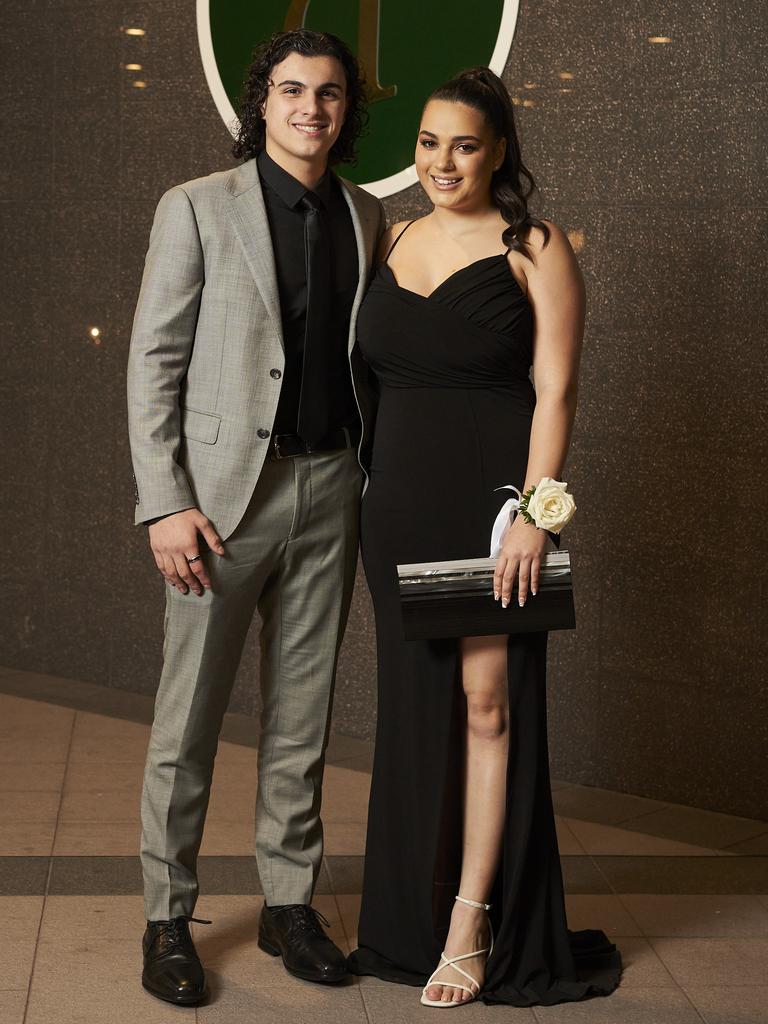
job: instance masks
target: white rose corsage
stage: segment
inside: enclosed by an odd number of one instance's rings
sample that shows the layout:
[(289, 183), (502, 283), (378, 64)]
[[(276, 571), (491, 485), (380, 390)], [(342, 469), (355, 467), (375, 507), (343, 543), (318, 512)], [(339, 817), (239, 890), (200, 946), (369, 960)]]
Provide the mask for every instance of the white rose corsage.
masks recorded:
[(545, 476), (539, 482), (523, 494), (513, 485), (505, 485), (495, 490), (513, 490), (518, 497), (509, 499), (501, 508), (492, 528), (490, 557), (495, 558), (500, 554), (503, 534), (512, 521), (514, 513), (521, 514), (526, 522), (533, 523), (539, 528), (558, 534), (571, 520), (576, 510), (576, 506), (572, 495), (566, 491), (567, 482), (555, 480)]

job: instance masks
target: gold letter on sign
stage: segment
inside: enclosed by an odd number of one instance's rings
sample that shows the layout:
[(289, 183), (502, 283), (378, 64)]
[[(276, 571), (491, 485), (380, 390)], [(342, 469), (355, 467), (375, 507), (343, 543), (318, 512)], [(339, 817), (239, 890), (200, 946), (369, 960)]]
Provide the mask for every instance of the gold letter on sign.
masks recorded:
[(396, 85), (382, 86), (379, 80), (379, 43), (380, 21), (380, 0), (359, 0), (359, 17), (358, 42), (359, 56), (365, 70), (367, 82), (367, 95), (370, 103), (393, 97), (397, 91)]
[(284, 24), (284, 31), (292, 31), (304, 27), (304, 23), (309, 5), (310, 0), (291, 0)]
[[(379, 80), (379, 50), (380, 0), (359, 0), (359, 17), (358, 42), (359, 58), (366, 74), (368, 102), (372, 102), (393, 97), (397, 91), (396, 85), (382, 86)], [(303, 27), (311, 0), (291, 0), (284, 24), (284, 30), (290, 31)]]

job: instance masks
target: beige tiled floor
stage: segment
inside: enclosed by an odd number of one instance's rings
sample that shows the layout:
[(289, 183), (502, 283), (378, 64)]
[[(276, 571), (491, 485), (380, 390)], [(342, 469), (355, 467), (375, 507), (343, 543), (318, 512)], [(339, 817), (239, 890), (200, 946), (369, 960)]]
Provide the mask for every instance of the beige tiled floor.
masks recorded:
[[(478, 1007), (471, 1014), (513, 1021), (604, 1021), (613, 1024), (667, 1024), (667, 1020), (702, 1021), (694, 1006), (718, 1015), (723, 1024), (764, 1021), (762, 996), (768, 991), (768, 940), (764, 931), (767, 911), (756, 898), (682, 897), (596, 897), (568, 897), (569, 922), (573, 928), (599, 920), (623, 951), (625, 970), (620, 988), (609, 999), (528, 1011)], [(0, 903), (4, 925), (2, 943), (3, 980), (0, 1001), (4, 1023), (20, 1024), (29, 987), (26, 1024), (91, 1023), (173, 1019), (184, 1013), (153, 1001), (135, 983), (140, 964), (136, 939), (143, 926), (142, 900), (137, 896), (47, 896), (44, 905), (41, 897), (2, 897)], [(208, 969), (212, 992), (211, 1004), (197, 1010), (197, 1020), (270, 1023), (274, 1020), (333, 1020), (335, 1024), (367, 1020), (379, 1022), (428, 1020), (416, 999), (417, 990), (366, 979), (330, 991), (297, 981), (286, 974), (279, 961), (261, 952), (255, 943), (258, 904), (249, 896), (202, 896), (196, 909), (215, 923), (193, 926), (198, 950)], [(314, 903), (330, 922), (330, 935), (346, 953), (354, 947), (359, 896), (318, 896)], [(686, 926), (699, 932), (695, 939), (639, 935), (649, 924), (668, 933)], [(741, 938), (722, 938), (724, 913), (729, 927), (742, 926)]]
[(637, 855), (643, 854), (675, 856), (689, 856), (693, 855), (710, 856), (718, 852), (713, 849), (675, 841), (622, 828), (569, 818), (560, 819), (570, 830), (582, 852), (590, 854)]
[[(259, 897), (202, 895), (196, 913), (215, 922), (210, 926), (194, 925), (195, 938), (210, 978), (211, 1000), (195, 1010), (176, 1009), (151, 998), (138, 985), (143, 908), (140, 895), (17, 895), (0, 895), (0, 1023), (5, 1024), (110, 1024), (191, 1020), (207, 1024), (325, 1024), (405, 1024), (433, 1019), (418, 1003), (418, 990), (365, 977), (333, 990), (297, 981), (254, 944)], [(574, 894), (566, 897), (570, 928), (602, 927), (622, 950), (625, 966), (621, 987), (608, 999), (529, 1010), (474, 1005), (463, 1009), (463, 1019), (553, 1024), (766, 1024), (768, 1000), (768, 895), (609, 893), (598, 895)], [(141, 777), (149, 730), (146, 725), (0, 693), (0, 857), (134, 857), (138, 854)], [(717, 859), (721, 865), (743, 852), (764, 853), (768, 824), (560, 783), (555, 788), (560, 854), (594, 864), (601, 856)], [(256, 749), (221, 742), (202, 855), (248, 857), (252, 852), (252, 821), (256, 784)], [(356, 757), (348, 765), (327, 765), (323, 807), (328, 855), (356, 857), (363, 854), (369, 775), (355, 768)], [(316, 897), (315, 904), (329, 919), (331, 936), (347, 952), (355, 947), (360, 895), (341, 892)]]

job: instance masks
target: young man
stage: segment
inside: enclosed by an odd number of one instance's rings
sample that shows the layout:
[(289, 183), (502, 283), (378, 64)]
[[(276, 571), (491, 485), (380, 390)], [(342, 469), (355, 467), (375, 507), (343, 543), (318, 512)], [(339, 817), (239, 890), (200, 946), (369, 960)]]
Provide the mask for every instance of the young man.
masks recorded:
[(358, 65), (344, 43), (327, 34), (301, 30), (280, 34), (258, 49), (249, 73), (240, 132), (232, 151), (244, 163), (171, 188), (157, 206), (133, 328), (128, 369), (129, 428), (136, 489), (136, 522), (147, 524), (157, 567), (168, 583), (164, 659), (144, 779), (142, 851), (146, 917), (143, 986), (160, 999), (194, 1005), (205, 996), (205, 977), (188, 929), (198, 893), (196, 871), (218, 738), (246, 634), (256, 609), (261, 617), (262, 728), (259, 747), (255, 850), (265, 901), (259, 921), (259, 945), (304, 980), (334, 982), (346, 975), (344, 955), (327, 937), (310, 905), (322, 858), (321, 789), (336, 661), (350, 600), (357, 557), (361, 427), (367, 400), (364, 367), (353, 345), (356, 314), (385, 222), (379, 200), (329, 171), (329, 164), (351, 158), (364, 117), (364, 92)]

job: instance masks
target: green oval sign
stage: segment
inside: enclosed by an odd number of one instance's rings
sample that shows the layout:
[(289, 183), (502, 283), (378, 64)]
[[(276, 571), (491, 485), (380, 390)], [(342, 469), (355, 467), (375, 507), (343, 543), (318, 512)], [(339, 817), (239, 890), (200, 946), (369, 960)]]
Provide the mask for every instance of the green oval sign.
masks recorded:
[(518, 0), (487, 0), (469, 5), (465, 0), (442, 0), (438, 5), (417, 3), (412, 0), (202, 0), (197, 0), (197, 21), (199, 48), (208, 85), (222, 119), (234, 135), (239, 127), (234, 107), (241, 90), (255, 45), (276, 31), (303, 27), (331, 32), (344, 40), (357, 55), (365, 70), (369, 94), (370, 129), (360, 143), (358, 164), (344, 167), (343, 174), (379, 197), (389, 195), (417, 181), (412, 162), (415, 136), (424, 100), (431, 90), (464, 68), (484, 63), (501, 75), (506, 64), (517, 18)]

